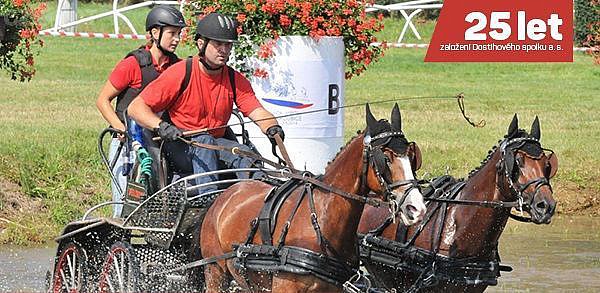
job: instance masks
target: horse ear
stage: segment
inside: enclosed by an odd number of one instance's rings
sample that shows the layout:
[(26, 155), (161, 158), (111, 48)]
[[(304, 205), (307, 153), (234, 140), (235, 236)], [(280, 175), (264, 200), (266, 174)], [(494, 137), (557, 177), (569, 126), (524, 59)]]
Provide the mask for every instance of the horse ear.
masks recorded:
[(555, 176), (558, 170), (558, 159), (556, 155), (557, 154), (552, 153), (548, 159), (548, 164), (550, 169), (548, 173), (548, 178), (551, 178)]
[(541, 135), (540, 124), (538, 117), (536, 116), (533, 122), (530, 133), (535, 139), (540, 140)]
[(518, 130), (518, 121), (517, 114), (515, 113), (512, 120), (507, 132), (508, 136), (509, 137), (513, 137), (511, 136), (515, 135)]
[(402, 130), (401, 125), (401, 116), (398, 104), (396, 103), (393, 108), (391, 115), (391, 127), (393, 131), (400, 131)]
[(371, 112), (368, 102), (366, 105), (366, 117), (367, 129), (370, 134), (373, 134), (372, 128), (377, 124), (377, 121)]
[(411, 162), (411, 166), (414, 172), (415, 172), (421, 168), (422, 162), (422, 158), (420, 149), (416, 143), (412, 141), (411, 145), (412, 153)]

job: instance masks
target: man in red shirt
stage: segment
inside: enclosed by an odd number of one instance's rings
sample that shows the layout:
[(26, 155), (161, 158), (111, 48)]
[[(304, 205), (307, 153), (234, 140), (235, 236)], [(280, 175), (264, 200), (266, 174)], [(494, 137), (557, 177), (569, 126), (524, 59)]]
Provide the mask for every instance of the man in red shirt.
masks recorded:
[[(186, 73), (186, 62), (180, 62), (170, 67), (158, 78), (144, 89), (128, 108), (128, 114), (142, 126), (156, 131), (165, 142), (163, 151), (171, 166), (182, 176), (218, 170), (219, 160), (231, 168), (248, 168), (254, 163), (252, 159), (235, 155), (229, 152), (192, 147), (179, 140), (183, 131), (220, 127), (226, 125), (231, 115), (234, 102), (243, 115), (252, 119), (274, 144), (274, 137), (277, 133), (283, 140), (285, 134), (272, 114), (262, 107), (256, 97), (248, 80), (240, 73), (227, 66), (233, 43), (237, 42), (237, 24), (232, 18), (216, 13), (211, 13), (198, 21), (195, 38), (200, 54), (193, 57), (191, 64), (191, 73), (187, 87), (181, 89)], [(192, 137), (195, 142), (231, 147), (239, 147), (243, 150), (250, 150), (245, 146), (223, 137), (226, 128), (220, 128)], [(197, 179), (197, 184), (215, 181), (217, 176), (205, 176)], [(217, 190), (216, 185), (200, 190), (200, 194)], [(248, 178), (248, 174), (240, 172), (237, 177)], [(162, 111), (168, 113), (161, 118), (156, 113)], [(233, 78), (228, 77), (233, 72)]]

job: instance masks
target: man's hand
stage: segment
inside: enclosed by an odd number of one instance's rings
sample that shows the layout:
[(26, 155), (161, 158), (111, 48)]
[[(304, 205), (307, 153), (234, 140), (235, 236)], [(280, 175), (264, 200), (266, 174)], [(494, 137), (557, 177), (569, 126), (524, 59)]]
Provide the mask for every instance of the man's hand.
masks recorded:
[(266, 134), (270, 141), (272, 145), (276, 146), (277, 144), (275, 140), (275, 135), (278, 134), (282, 140), (283, 141), (285, 137), (284, 131), (280, 125), (275, 125), (271, 126), (267, 129)]
[(157, 130), (158, 134), (161, 138), (164, 141), (168, 142), (177, 140), (179, 137), (183, 136), (183, 132), (179, 129), (173, 125), (165, 121), (161, 121), (159, 124), (159, 128)]

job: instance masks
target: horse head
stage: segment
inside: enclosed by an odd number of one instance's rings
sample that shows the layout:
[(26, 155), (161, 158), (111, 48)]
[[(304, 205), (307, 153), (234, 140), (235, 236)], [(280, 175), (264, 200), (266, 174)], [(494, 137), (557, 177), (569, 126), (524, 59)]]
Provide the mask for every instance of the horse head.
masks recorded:
[(404, 224), (411, 225), (421, 220), (425, 214), (426, 208), (414, 174), (421, 167), (421, 153), (416, 143), (407, 141), (401, 127), (401, 116), (397, 103), (393, 108), (391, 116), (391, 123), (384, 119), (377, 121), (366, 104), (366, 116), (367, 128), (364, 138), (362, 181), (365, 187), (377, 194), (383, 195), (385, 201), (390, 202), (392, 212), (399, 215)]
[(498, 180), (499, 188), (508, 189), (512, 200), (517, 200), (520, 204), (520, 209), (528, 213), (531, 217), (532, 222), (537, 224), (550, 223), (551, 218), (555, 211), (556, 203), (549, 180), (555, 175), (558, 169), (558, 158), (552, 150), (543, 148), (540, 142), (541, 133), (539, 120), (537, 116), (533, 122), (530, 133), (518, 128), (518, 119), (516, 113), (509, 127), (507, 137), (500, 145), (501, 157), (497, 165), (498, 176), (503, 178)]

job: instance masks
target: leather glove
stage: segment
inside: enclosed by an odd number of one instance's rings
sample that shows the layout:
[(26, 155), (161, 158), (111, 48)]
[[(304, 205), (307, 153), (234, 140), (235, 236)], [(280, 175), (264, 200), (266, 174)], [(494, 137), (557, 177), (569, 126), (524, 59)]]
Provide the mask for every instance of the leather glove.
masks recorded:
[(163, 141), (169, 142), (177, 140), (179, 137), (183, 136), (183, 132), (179, 129), (173, 125), (165, 121), (161, 121), (159, 124), (159, 128), (157, 129), (156, 130)]
[(284, 131), (280, 125), (274, 125), (272, 126), (271, 126), (267, 129), (266, 134), (270, 141), (273, 146), (276, 146), (277, 144), (275, 139), (275, 135), (278, 133), (282, 140), (283, 141), (285, 137)]

